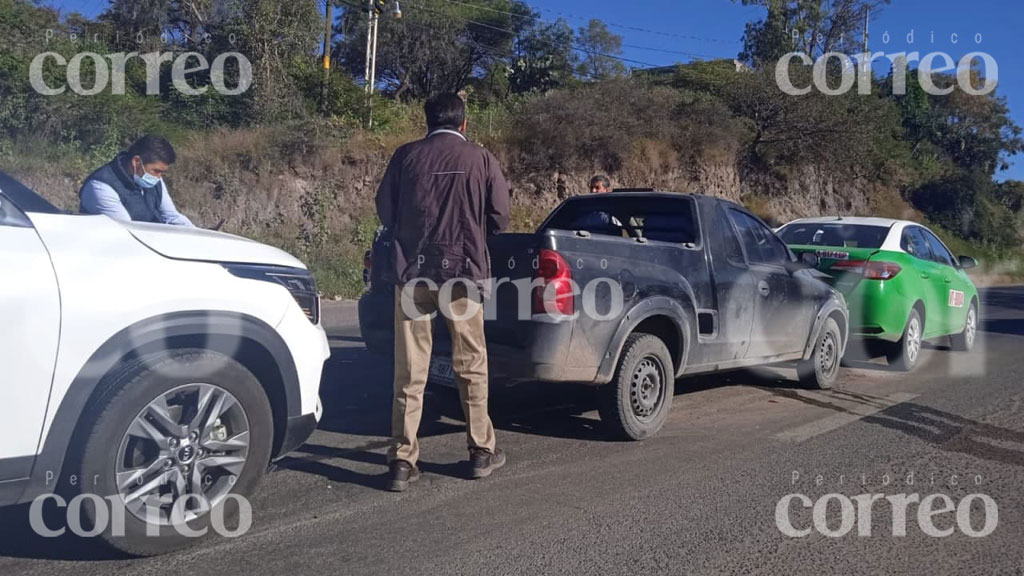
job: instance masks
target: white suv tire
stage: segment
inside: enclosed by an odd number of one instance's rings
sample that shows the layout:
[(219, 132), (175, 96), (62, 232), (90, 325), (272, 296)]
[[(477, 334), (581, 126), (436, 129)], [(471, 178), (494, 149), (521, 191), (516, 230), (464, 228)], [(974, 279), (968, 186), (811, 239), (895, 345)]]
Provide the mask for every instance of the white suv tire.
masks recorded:
[[(274, 426), (270, 404), (260, 383), (250, 371), (224, 354), (198, 349), (185, 349), (154, 353), (121, 366), (101, 383), (103, 391), (89, 411), (98, 415), (88, 424), (76, 475), (80, 480), (74, 492), (95, 494), (103, 498), (121, 493), (125, 505), (123, 537), (113, 533), (113, 523), (108, 521), (100, 537), (113, 548), (137, 556), (158, 555), (185, 547), (201, 539), (184, 536), (169, 523), (161, 522), (158, 537), (148, 536), (144, 510), (135, 510), (141, 502), (130, 497), (142, 491), (174, 502), (184, 494), (201, 493), (214, 506), (186, 521), (187, 529), (210, 532), (213, 507), (229, 527), (234, 525), (240, 507), (228, 494), (249, 498), (267, 470), (273, 442)], [(89, 529), (96, 525), (95, 511), (88, 501), (83, 501), (83, 524)], [(168, 432), (175, 422), (180, 425), (176, 435)], [(161, 419), (161, 413), (171, 416), (171, 420)], [(139, 480), (131, 479), (142, 470)]]

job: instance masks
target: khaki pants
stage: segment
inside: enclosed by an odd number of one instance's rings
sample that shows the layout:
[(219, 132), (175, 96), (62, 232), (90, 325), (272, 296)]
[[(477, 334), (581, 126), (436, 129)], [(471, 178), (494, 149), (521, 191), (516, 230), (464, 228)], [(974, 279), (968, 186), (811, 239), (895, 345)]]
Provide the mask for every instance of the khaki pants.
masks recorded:
[[(415, 465), (420, 454), (417, 434), (422, 415), (424, 392), (427, 380), (432, 347), (432, 313), (439, 313), (445, 318), (451, 336), (452, 364), (456, 376), (467, 427), (467, 443), (470, 448), (480, 448), (492, 452), (495, 448), (495, 434), (488, 413), (488, 370), (482, 305), (468, 298), (465, 284), (459, 283), (453, 287), (450, 302), (441, 301), (439, 291), (432, 291), (422, 284), (407, 287), (397, 286), (395, 292), (395, 366), (392, 429), (393, 442), (387, 460), (403, 460)], [(410, 317), (403, 311), (402, 300), (403, 288), (407, 294), (409, 312), (415, 310), (418, 315)]]

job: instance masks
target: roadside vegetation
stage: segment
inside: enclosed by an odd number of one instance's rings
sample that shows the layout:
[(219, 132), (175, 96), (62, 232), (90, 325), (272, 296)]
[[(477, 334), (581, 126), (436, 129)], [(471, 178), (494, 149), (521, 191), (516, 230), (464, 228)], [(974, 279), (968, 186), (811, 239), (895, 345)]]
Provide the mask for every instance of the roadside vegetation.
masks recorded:
[[(313, 1), (237, 0), (115, 1), (95, 20), (29, 0), (0, 0), (0, 165), (66, 209), (77, 209), (77, 190), (85, 176), (142, 133), (161, 132), (173, 140), (181, 154), (167, 181), (179, 207), (200, 225), (211, 226), (226, 218), (225, 230), (281, 246), (308, 261), (327, 296), (354, 297), (362, 288), (362, 256), (376, 228), (372, 197), (391, 150), (423, 133), (421, 99), (438, 90), (465, 90), (470, 104), (470, 134), (498, 155), (514, 188), (514, 228), (530, 231), (562, 198), (582, 192), (592, 171), (608, 173), (618, 185), (712, 193), (745, 203), (771, 223), (823, 213), (907, 217), (934, 225), (955, 252), (979, 256), (983, 276), (1001, 281), (1024, 279), (1024, 182), (995, 180), (1010, 156), (1024, 150), (1024, 141), (999, 94), (931, 96), (909, 74), (907, 95), (892, 95), (890, 78), (875, 76), (872, 94), (785, 96), (774, 82), (774, 61), (793, 48), (783, 30), (794, 27), (832, 31), (828, 38), (857, 38), (860, 20), (839, 17), (868, 5), (883, 10), (883, 0), (835, 0), (833, 13), (798, 11), (801, 1), (742, 0), (765, 6), (765, 18), (748, 26), (740, 56), (630, 72), (619, 58), (623, 40), (598, 19), (574, 27), (564, 20), (551, 20), (519, 0), (423, 0), (403, 5), (403, 19), (381, 18), (378, 71), (381, 93), (368, 101), (362, 89), (366, 14), (338, 1), (330, 75), (321, 69), (322, 3)], [(203, 53), (210, 61), (225, 51), (241, 51), (252, 63), (253, 85), (244, 95), (228, 97), (212, 91), (189, 97), (172, 87), (170, 62), (161, 68), (159, 94), (147, 95), (146, 67), (138, 58), (128, 63), (125, 93), (39, 95), (29, 84), (29, 63), (42, 52), (103, 54), (158, 51)], [(49, 86), (66, 84), (66, 69), (49, 63), (42, 72)], [(805, 47), (813, 56), (847, 47), (826, 42)], [(192, 86), (209, 85), (208, 72), (190, 74)], [(85, 60), (83, 85), (92, 86), (90, 62)], [(237, 80), (238, 69), (227, 69), (227, 85)]]

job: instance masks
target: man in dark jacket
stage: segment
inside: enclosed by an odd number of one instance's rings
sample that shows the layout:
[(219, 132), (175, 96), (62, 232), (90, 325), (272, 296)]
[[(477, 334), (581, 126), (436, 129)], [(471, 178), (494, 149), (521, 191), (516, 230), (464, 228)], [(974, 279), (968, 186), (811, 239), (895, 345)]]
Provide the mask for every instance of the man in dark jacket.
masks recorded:
[(432, 317), (439, 312), (446, 320), (452, 340), (452, 367), (456, 375), (467, 424), (467, 440), (470, 452), (471, 476), (482, 479), (505, 463), (505, 455), (495, 447), (495, 433), (487, 410), (488, 378), (481, 292), (486, 290), (491, 274), (487, 243), (488, 236), (507, 230), (509, 215), (509, 191), (496, 158), (486, 150), (466, 140), (466, 105), (458, 94), (441, 94), (426, 102), (427, 138), (401, 146), (391, 159), (376, 197), (379, 218), (393, 238), (382, 278), (395, 284), (395, 370), (392, 430), (393, 442), (389, 455), (391, 475), (389, 490), (400, 491), (419, 478), (417, 437), (432, 348)]
[(171, 144), (163, 137), (156, 135), (146, 135), (138, 140), (125, 152), (118, 154), (114, 160), (92, 173), (86, 180), (80, 192), (80, 212), (87, 214), (104, 214), (116, 220), (158, 223), (193, 227), (191, 221), (176, 209), (162, 178), (176, 159), (176, 154)]

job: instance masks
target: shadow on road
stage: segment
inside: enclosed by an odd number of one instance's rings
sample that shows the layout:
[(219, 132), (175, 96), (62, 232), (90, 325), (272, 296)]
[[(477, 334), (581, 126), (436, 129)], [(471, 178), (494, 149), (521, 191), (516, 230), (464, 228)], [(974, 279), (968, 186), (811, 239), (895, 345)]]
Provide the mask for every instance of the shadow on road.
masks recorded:
[[(363, 347), (337, 347), (332, 350), (332, 356), (326, 365), (321, 390), (324, 413), (319, 429), (327, 431), (360, 436), (385, 437), (390, 434), (393, 369), (392, 361), (388, 358), (370, 353)], [(594, 390), (580, 386), (546, 383), (529, 383), (506, 387), (494, 382), (491, 389), (489, 402), (492, 420), (497, 428), (533, 434), (592, 440), (600, 439), (601, 435), (596, 428), (597, 420), (581, 416), (598, 408)], [(463, 414), (457, 390), (428, 385), (420, 431), (421, 437), (453, 433), (462, 429)]]
[(1024, 336), (1024, 320), (1018, 319), (990, 319), (983, 320), (981, 330), (983, 332), (1003, 334), (1007, 335)]
[[(390, 433), (393, 365), (389, 358), (373, 354), (361, 346), (337, 346), (325, 368), (321, 391), (324, 413), (318, 429), (341, 434), (368, 437), (366, 443), (349, 450), (308, 443), (277, 463), (278, 467), (320, 475), (334, 482), (349, 482), (376, 488), (383, 487), (384, 475), (365, 475), (326, 462), (341, 459), (386, 466), (386, 458), (382, 453), (387, 446)], [(491, 418), (497, 430), (549, 437), (599, 442), (610, 441), (596, 413), (598, 406), (598, 390), (592, 387), (536, 382), (506, 386), (492, 382), (489, 402)], [(464, 432), (465, 426), (458, 391), (430, 384), (427, 389), (419, 436), (423, 438)], [(797, 383), (770, 372), (740, 371), (679, 380), (676, 386), (676, 396), (726, 386), (755, 385), (791, 387)], [(460, 466), (427, 462), (420, 462), (423, 471), (459, 477), (465, 475)]]
[[(0, 508), (0, 557), (84, 561), (103, 561), (125, 559), (127, 556), (105, 546), (95, 538), (84, 538), (74, 535), (69, 529), (61, 536), (49, 538), (38, 535), (33, 529), (30, 519), (30, 504)], [(67, 509), (59, 509), (49, 499), (43, 509), (43, 519), (48, 528), (55, 530), (68, 526)]]
[[(849, 368), (886, 372), (898, 372), (890, 366), (886, 358), (886, 349), (889, 343), (884, 341), (851, 339), (847, 346), (847, 349), (842, 360), (842, 365)], [(947, 352), (952, 351), (947, 337), (942, 337), (922, 342), (921, 349), (926, 354), (937, 352)], [(929, 363), (931, 359), (922, 356), (921, 365)]]
[(1024, 466), (1024, 432), (983, 423), (916, 403), (903, 403), (863, 419), (865, 422), (881, 426), (913, 436), (931, 444), (942, 450), (1016, 466)]
[[(391, 359), (371, 353), (363, 346), (335, 346), (325, 367), (320, 392), (324, 413), (318, 428), (324, 431), (355, 436), (366, 436), (369, 441), (355, 448), (342, 449), (308, 443), (277, 463), (276, 467), (320, 475), (334, 482), (352, 483), (379, 489), (383, 488), (386, 474), (364, 475), (326, 461), (340, 459), (386, 466), (386, 457), (381, 453), (388, 445), (391, 422), (393, 366)], [(489, 403), (492, 420), (497, 429), (537, 435), (598, 441), (606, 438), (597, 418), (583, 415), (597, 408), (593, 389), (545, 383), (529, 383), (512, 387), (492, 386)], [(420, 438), (464, 432), (465, 426), (458, 391), (430, 384), (427, 389), (419, 434)], [(464, 466), (420, 461), (422, 471), (448, 476), (465, 477)], [(332, 343), (340, 340), (332, 336)]]
[(839, 390), (823, 391), (814, 395), (802, 394), (796, 390), (759, 386), (759, 388), (775, 395), (839, 413), (858, 415), (856, 411), (840, 404), (829, 401), (828, 396), (848, 404), (852, 402), (863, 406), (883, 409), (877, 413), (862, 417), (861, 421), (893, 430), (915, 437), (942, 450), (1016, 466), (1024, 466), (1024, 432), (975, 421), (958, 415), (912, 402), (908, 402), (890, 406), (885, 398)]
[(982, 311), (981, 317), (984, 321), (984, 316), (985, 308), (1000, 308), (1010, 310), (1024, 311), (1024, 299), (1021, 298), (1021, 287), (1018, 286), (1014, 287), (1008, 286), (1006, 287), (997, 287), (985, 289), (982, 294)]

